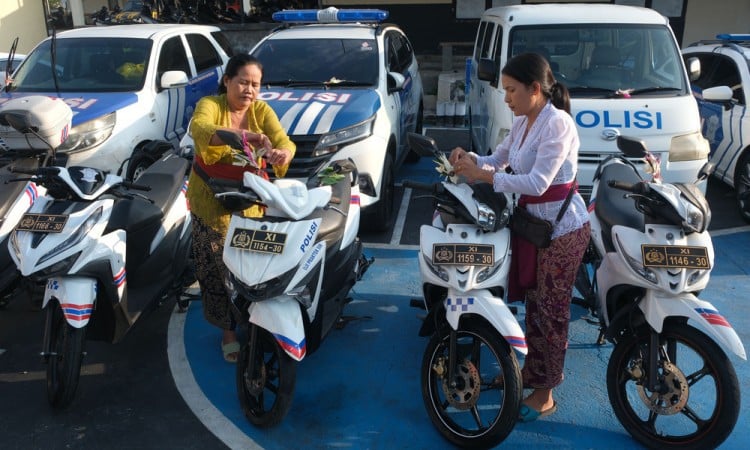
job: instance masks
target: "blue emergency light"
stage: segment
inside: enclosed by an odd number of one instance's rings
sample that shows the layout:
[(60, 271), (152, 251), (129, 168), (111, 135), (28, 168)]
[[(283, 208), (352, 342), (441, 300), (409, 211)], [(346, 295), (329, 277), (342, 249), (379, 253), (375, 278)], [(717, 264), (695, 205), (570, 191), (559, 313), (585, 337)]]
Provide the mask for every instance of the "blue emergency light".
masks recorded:
[(723, 34), (718, 34), (716, 37), (721, 40), (738, 41), (750, 41), (750, 34), (736, 34), (727, 33)]
[(388, 16), (388, 12), (384, 10), (372, 9), (340, 9), (333, 7), (320, 10), (284, 10), (273, 13), (272, 17), (276, 22), (295, 23), (324, 23), (361, 22), (378, 23), (384, 21)]

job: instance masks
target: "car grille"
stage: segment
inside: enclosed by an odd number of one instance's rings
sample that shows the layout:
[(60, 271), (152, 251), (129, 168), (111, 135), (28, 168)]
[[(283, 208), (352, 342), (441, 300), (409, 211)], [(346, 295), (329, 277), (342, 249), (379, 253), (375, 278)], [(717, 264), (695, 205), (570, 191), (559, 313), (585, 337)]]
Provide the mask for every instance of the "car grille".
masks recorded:
[[(313, 151), (319, 139), (319, 135), (311, 135), (309, 136), (302, 135), (298, 136), (290, 136), (290, 138), (296, 145), (296, 152), (288, 171), (285, 177), (292, 178), (306, 179), (322, 164), (330, 159), (331, 154), (313, 157)], [(269, 175), (273, 178), (273, 171), (269, 169)]]

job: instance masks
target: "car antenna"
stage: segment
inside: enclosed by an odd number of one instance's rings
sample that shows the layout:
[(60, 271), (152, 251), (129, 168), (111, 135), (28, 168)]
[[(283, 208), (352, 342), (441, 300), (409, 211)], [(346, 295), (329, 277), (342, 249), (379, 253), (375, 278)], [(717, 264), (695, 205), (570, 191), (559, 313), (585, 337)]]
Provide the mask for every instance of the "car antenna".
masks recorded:
[(13, 65), (13, 61), (15, 56), (17, 45), (18, 45), (19, 37), (16, 37), (13, 42), (10, 49), (8, 59), (6, 65), (6, 70), (4, 90), (7, 92), (9, 88), (10, 83), (9, 81), (12, 73)]

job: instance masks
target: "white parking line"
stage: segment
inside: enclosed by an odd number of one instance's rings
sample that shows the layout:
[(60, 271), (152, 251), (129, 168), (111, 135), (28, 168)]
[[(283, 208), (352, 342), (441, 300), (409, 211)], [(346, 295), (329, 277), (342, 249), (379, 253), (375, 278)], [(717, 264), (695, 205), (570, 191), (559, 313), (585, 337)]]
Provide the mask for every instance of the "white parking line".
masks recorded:
[(397, 218), (393, 228), (392, 235), (390, 243), (392, 245), (397, 245), (400, 243), (406, 218), (407, 213), (412, 191), (411, 188), (405, 188), (403, 195), (402, 200)]

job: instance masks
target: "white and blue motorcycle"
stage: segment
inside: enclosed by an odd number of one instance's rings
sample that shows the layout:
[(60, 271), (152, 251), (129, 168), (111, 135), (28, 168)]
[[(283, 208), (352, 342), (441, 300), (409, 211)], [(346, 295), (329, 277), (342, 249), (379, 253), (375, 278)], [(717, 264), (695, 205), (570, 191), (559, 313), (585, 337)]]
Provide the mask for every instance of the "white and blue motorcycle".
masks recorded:
[[(291, 405), (296, 381), (296, 364), (317, 350), (330, 331), (345, 322), (342, 313), (349, 300), (348, 293), (373, 261), (364, 257), (361, 242), (357, 236), (360, 218), (359, 193), (356, 168), (352, 161), (333, 161), (305, 182), (295, 179), (278, 179), (270, 181), (251, 173), (245, 173), (241, 186), (236, 182), (222, 183), (226, 192), (215, 194), (231, 210), (242, 211), (254, 202), (266, 208), (262, 218), (246, 218), (239, 214), (233, 214), (226, 237), (223, 258), (229, 273), (227, 284), (239, 323), (248, 325), (247, 340), (243, 343), (237, 365), (236, 379), (239, 399), (247, 419), (256, 426), (269, 427), (278, 424), (286, 415)], [(217, 191), (222, 189), (218, 179), (208, 182)], [(231, 138), (222, 137), (226, 143), (232, 142)]]
[[(179, 297), (184, 288), (191, 244), (191, 218), (185, 194), (188, 160), (170, 153), (157, 161), (140, 175), (137, 186), (116, 175), (85, 167), (40, 167), (33, 169), (14, 168), (15, 173), (28, 174), (28, 178), (16, 178), (17, 182), (31, 182), (46, 189), (46, 194), (38, 197), (29, 210), (21, 218), (9, 238), (10, 255), (22, 276), (45, 287), (42, 306), (47, 312), (42, 354), (47, 366), (47, 398), (52, 407), (61, 408), (70, 404), (77, 389), (86, 339), (119, 342), (141, 316), (171, 297)], [(35, 136), (50, 127), (27, 127), (20, 124), (11, 124), (20, 133)]]
[[(424, 295), (424, 304), (412, 304), (427, 309), (427, 316), (419, 332), (419, 336), (431, 336), (422, 360), (421, 375), (422, 397), (431, 421), (445, 439), (460, 447), (483, 448), (495, 446), (504, 440), (513, 429), (518, 417), (523, 391), (521, 374), (515, 351), (525, 356), (527, 349), (524, 333), (505, 301), (510, 263), (510, 231), (507, 227), (510, 215), (507, 195), (495, 193), (489, 184), (468, 185), (450, 177), (441, 183), (427, 184), (406, 180), (403, 186), (426, 192), (434, 199), (437, 213), (431, 225), (421, 225), (419, 263)], [(411, 150), (422, 156), (437, 158), (442, 173), (450, 175), (449, 163), (431, 138), (411, 132), (408, 137)]]
[[(607, 340), (615, 344), (607, 368), (607, 391), (615, 414), (625, 429), (640, 443), (651, 448), (705, 449), (718, 447), (731, 433), (738, 419), (741, 391), (733, 366), (724, 349), (746, 360), (745, 350), (735, 330), (711, 303), (697, 297), (707, 286), (714, 261), (714, 250), (708, 230), (711, 213), (706, 199), (696, 184), (662, 183), (659, 174), (659, 163), (640, 140), (619, 136), (617, 144), (622, 153), (603, 161), (596, 172), (590, 205), (591, 241), (574, 285), (582, 297), (573, 302), (588, 308), (600, 323), (599, 344)], [(645, 170), (653, 174), (650, 180), (642, 179), (633, 161), (643, 157)], [(709, 165), (700, 172), (696, 183), (705, 180), (713, 168)]]

